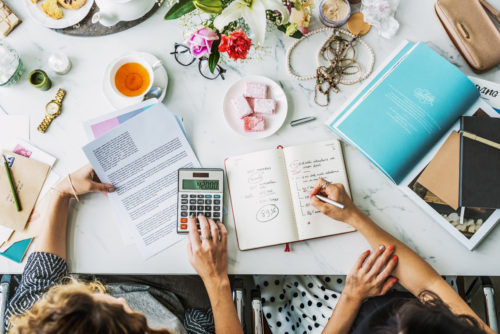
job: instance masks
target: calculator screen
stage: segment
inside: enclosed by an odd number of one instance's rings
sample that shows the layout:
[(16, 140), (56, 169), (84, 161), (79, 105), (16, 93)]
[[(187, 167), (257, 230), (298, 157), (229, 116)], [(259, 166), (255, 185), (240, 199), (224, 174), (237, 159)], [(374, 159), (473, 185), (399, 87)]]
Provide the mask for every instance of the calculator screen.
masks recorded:
[(183, 190), (218, 190), (219, 188), (219, 180), (201, 180), (186, 179), (182, 180), (182, 186)]

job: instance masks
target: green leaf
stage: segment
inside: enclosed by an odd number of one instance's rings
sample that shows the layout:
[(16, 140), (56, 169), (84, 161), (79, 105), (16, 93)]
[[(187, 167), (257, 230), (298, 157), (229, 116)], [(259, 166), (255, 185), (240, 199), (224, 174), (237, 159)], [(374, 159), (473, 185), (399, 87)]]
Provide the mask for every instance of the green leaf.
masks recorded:
[(208, 61), (209, 65), (209, 69), (211, 73), (214, 73), (216, 67), (218, 63), (220, 58), (220, 54), (218, 50), (218, 47), (220, 43), (220, 39), (215, 41), (214, 42), (212, 46), (210, 55)]
[[(300, 38), (304, 36), (300, 30), (296, 30), (291, 36), (290, 34), (290, 37), (299, 39)], [(286, 34), (287, 28), (290, 24), (289, 22), (288, 24), (282, 25), (277, 26), (278, 30), (279, 30)]]
[(193, 0), (179, 0), (179, 2), (178, 2), (171, 7), (167, 13), (164, 18), (166, 20), (171, 20), (176, 19), (192, 11), (196, 8), (193, 2)]

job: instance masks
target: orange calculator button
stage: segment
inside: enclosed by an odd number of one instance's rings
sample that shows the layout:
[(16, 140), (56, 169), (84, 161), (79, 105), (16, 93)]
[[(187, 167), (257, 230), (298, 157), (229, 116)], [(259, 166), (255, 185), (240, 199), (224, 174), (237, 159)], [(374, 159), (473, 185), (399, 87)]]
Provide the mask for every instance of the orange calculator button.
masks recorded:
[(180, 227), (181, 230), (187, 230), (187, 224), (181, 224)]
[(183, 223), (187, 223), (188, 221), (188, 219), (186, 218), (181, 218), (180, 222)]

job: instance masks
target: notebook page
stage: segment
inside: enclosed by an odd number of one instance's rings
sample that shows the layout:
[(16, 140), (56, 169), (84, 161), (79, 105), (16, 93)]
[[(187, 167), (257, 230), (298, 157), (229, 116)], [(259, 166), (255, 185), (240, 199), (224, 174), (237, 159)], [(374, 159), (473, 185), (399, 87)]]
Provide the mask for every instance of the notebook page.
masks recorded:
[(243, 250), (297, 241), (298, 236), (294, 222), (293, 210), (291, 202), (283, 154), (281, 150), (272, 149), (230, 158), (226, 160), (226, 170), (239, 248)]
[(347, 224), (342, 222), (335, 221), (324, 215), (313, 207), (310, 202), (309, 195), (320, 177), (332, 183), (342, 183), (345, 187), (349, 195), (350, 193), (349, 185), (343, 159), (342, 151), (339, 140), (331, 140), (323, 142), (285, 148), (284, 151), (287, 165), (289, 182), (299, 236), (301, 240), (342, 233), (353, 231), (354, 229)]

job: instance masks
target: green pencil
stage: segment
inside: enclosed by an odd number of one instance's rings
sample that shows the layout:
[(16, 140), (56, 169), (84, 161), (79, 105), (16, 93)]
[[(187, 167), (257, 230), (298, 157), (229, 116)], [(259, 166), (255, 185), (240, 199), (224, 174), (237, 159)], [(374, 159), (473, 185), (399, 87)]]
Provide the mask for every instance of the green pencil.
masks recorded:
[(16, 206), (18, 212), (21, 211), (20, 201), (19, 200), (14, 183), (12, 179), (12, 175), (11, 175), (9, 167), (4, 155), (2, 154), (1, 153), (4, 162), (4, 166), (6, 171), (7, 177), (9, 181), (12, 193)]

